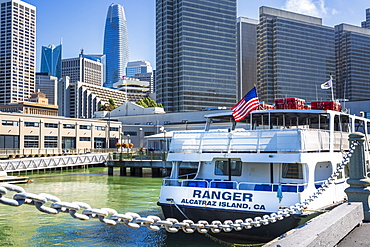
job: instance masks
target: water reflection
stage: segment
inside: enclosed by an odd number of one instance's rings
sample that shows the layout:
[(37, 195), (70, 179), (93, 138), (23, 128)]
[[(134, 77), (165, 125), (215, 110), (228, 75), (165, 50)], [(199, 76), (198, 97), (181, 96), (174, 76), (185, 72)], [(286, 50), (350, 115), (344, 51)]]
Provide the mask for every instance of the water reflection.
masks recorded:
[[(131, 229), (122, 224), (111, 226), (105, 225), (94, 219), (87, 221), (81, 221), (74, 219), (68, 214), (49, 215), (37, 211), (33, 206), (25, 205), (18, 207), (11, 207), (0, 204), (0, 246), (7, 246), (159, 246), (222, 246), (198, 233), (192, 234), (179, 233), (171, 234), (163, 230), (155, 232), (142, 227), (138, 229)], [(57, 196), (63, 201), (69, 202), (80, 201), (87, 203), (94, 208), (111, 207), (120, 213), (135, 212), (143, 216), (152, 215), (157, 215), (163, 218), (160, 208), (156, 204), (160, 193), (161, 178), (143, 178), (112, 176), (108, 177), (106, 168), (90, 168), (83, 170), (58, 171), (29, 175), (35, 183), (21, 185), (27, 192), (36, 193), (47, 193)], [(10, 193), (7, 197), (14, 195)]]

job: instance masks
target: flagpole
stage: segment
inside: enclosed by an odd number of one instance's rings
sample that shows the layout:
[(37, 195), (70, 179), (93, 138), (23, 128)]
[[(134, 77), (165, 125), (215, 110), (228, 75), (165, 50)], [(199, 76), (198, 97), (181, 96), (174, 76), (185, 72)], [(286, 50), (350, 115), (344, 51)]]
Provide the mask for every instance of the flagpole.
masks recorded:
[(331, 86), (331, 91), (332, 97), (332, 101), (334, 101), (333, 87), (333, 84), (332, 77), (330, 74)]

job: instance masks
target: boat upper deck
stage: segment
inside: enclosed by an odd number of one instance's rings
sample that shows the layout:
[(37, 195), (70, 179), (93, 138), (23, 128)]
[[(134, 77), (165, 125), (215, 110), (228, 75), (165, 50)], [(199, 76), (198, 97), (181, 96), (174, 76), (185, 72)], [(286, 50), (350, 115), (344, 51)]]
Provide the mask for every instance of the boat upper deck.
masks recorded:
[[(232, 117), (231, 113), (215, 114), (206, 115), (207, 121), (205, 131), (193, 132), (186, 131), (173, 133), (170, 149), (169, 160), (177, 153), (196, 153), (200, 154), (205, 153), (274, 153), (287, 152), (291, 153), (318, 152), (328, 152), (348, 150), (349, 147), (348, 138), (349, 133), (360, 131), (367, 134), (368, 119), (335, 111), (313, 110), (269, 110), (255, 111), (244, 120), (240, 122), (236, 123)], [(229, 128), (219, 129), (212, 129), (212, 124), (219, 125), (224, 125), (229, 122)]]

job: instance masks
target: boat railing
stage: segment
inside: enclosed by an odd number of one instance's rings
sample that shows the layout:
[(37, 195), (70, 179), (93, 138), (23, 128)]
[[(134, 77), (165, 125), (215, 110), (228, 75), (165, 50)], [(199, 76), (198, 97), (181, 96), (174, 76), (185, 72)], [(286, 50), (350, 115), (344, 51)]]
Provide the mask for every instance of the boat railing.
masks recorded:
[[(207, 188), (228, 189), (243, 190), (258, 191), (273, 192), (277, 192), (280, 186), (281, 192), (286, 192), (299, 193), (304, 191), (308, 184), (306, 183), (302, 184), (284, 183), (254, 183), (231, 181), (222, 181), (206, 179), (180, 179), (164, 178), (162, 185), (165, 186), (190, 187)], [(320, 186), (325, 181), (317, 181), (316, 183)]]
[(240, 182), (238, 185), (238, 189), (241, 190), (265, 191), (268, 192), (277, 192), (280, 186), (280, 188), (282, 192), (295, 192), (293, 193), (303, 192), (305, 188), (306, 188), (308, 184), (306, 183), (302, 184), (288, 183), (254, 183)]
[(186, 179), (188, 180), (191, 176), (192, 178), (196, 176), (195, 175), (198, 173), (194, 172), (196, 173), (192, 173), (181, 175), (179, 175), (179, 178)]
[(316, 189), (321, 187), (322, 184), (326, 181), (328, 180), (319, 180), (321, 181), (316, 181), (314, 182), (315, 186)]
[[(238, 130), (230, 132), (219, 130), (213, 130), (201, 132), (175, 132), (172, 139), (170, 153), (188, 153), (237, 152), (300, 152), (325, 151), (330, 151), (330, 135), (328, 130), (312, 129), (274, 129), (252, 130)], [(347, 133), (341, 132), (335, 132), (333, 140), (334, 150), (345, 150), (348, 146), (348, 142), (346, 138)]]

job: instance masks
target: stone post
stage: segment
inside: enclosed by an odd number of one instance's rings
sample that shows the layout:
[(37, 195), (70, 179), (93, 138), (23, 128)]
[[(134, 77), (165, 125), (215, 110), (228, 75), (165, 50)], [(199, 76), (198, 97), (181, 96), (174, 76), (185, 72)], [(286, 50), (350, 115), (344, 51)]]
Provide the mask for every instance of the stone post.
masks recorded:
[(370, 207), (369, 203), (370, 197), (370, 179), (367, 175), (366, 163), (365, 160), (364, 145), (365, 137), (363, 133), (356, 132), (349, 135), (349, 142), (356, 141), (360, 142), (355, 148), (354, 152), (350, 158), (349, 165), (349, 178), (346, 182), (351, 186), (344, 190), (347, 195), (349, 202), (360, 202), (363, 204), (364, 214), (364, 221), (370, 221)]

